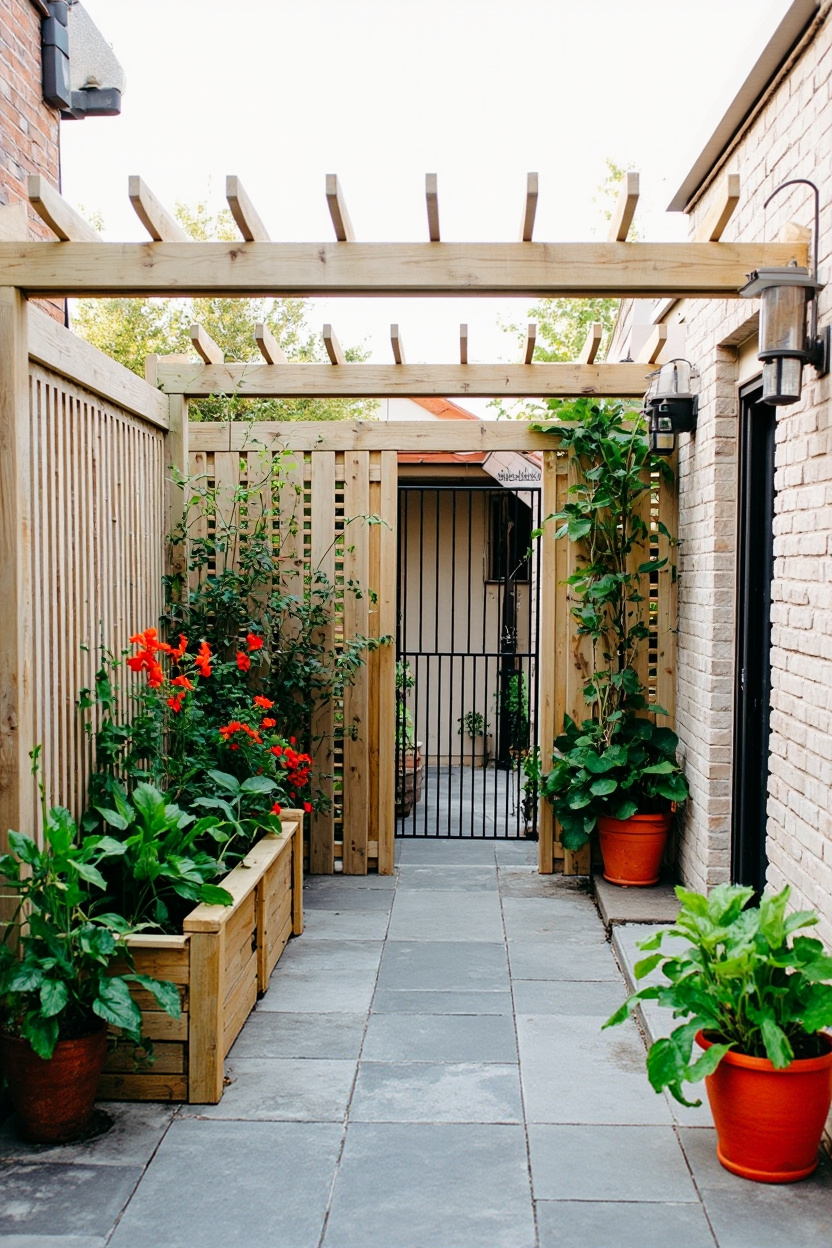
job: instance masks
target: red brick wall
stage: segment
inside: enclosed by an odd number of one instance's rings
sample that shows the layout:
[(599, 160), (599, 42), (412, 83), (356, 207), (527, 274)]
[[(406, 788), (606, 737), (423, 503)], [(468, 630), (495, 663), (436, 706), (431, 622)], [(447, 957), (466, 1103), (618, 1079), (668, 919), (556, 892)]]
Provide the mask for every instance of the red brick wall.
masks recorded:
[[(29, 174), (42, 174), (57, 188), (59, 181), (59, 112), (43, 102), (41, 86), (41, 18), (31, 0), (0, 0), (0, 206), (27, 199), (26, 179)], [(36, 237), (53, 239), (51, 232), (30, 209), (29, 214), (30, 226)]]

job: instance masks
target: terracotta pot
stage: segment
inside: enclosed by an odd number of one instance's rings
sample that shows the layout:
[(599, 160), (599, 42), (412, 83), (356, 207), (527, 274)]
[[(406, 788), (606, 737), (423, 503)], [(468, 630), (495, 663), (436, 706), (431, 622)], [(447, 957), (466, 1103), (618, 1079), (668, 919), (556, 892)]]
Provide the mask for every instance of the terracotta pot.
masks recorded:
[(648, 886), (658, 883), (661, 865), (671, 820), (671, 812), (660, 814), (637, 814), (626, 820), (602, 816), (598, 820), (598, 824), (605, 879), (618, 885), (633, 886)]
[(45, 1060), (37, 1055), (26, 1040), (0, 1035), (0, 1055), (21, 1137), (32, 1143), (64, 1143), (76, 1138), (82, 1133), (92, 1114), (98, 1084), (107, 1049), (107, 1026), (103, 1025), (90, 1035), (76, 1039), (59, 1041), (56, 1045), (51, 1059)]
[[(769, 1060), (730, 1051), (724, 1056), (716, 1070), (705, 1082), (718, 1137), (717, 1157), (726, 1169), (747, 1179), (768, 1183), (785, 1183), (797, 1181), (811, 1174), (817, 1167), (820, 1141), (832, 1099), (832, 1037), (823, 1034), (826, 1051), (821, 1057), (794, 1060), (788, 1068), (777, 1070)], [(695, 1039), (706, 1050), (711, 1043), (700, 1031)]]

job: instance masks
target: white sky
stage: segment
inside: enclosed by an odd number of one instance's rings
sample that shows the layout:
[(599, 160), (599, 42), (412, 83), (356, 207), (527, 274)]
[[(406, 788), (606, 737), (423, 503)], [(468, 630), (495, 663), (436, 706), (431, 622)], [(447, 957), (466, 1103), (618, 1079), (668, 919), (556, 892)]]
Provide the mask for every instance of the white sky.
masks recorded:
[[(325, 174), (338, 173), (358, 239), (369, 241), (427, 239), (424, 173), (438, 173), (442, 240), (512, 240), (517, 237), (527, 170), (540, 173), (540, 193), (535, 233), (536, 240), (588, 239), (606, 232), (596, 198), (608, 158), (642, 173), (637, 223), (644, 238), (684, 237), (684, 218), (664, 208), (788, 6), (787, 0), (84, 0), (86, 8), (116, 52), (128, 76), (121, 118), (61, 123), (63, 190), (70, 201), (103, 213), (107, 238), (147, 239), (127, 200), (127, 176), (139, 172), (164, 203), (205, 199), (222, 208), (225, 174), (238, 174), (275, 240), (320, 241), (334, 238), (324, 195)], [(471, 360), (514, 359), (513, 342), (497, 328), (499, 319), (525, 320), (528, 301), (320, 300), (309, 306), (312, 327), (330, 320), (344, 345), (363, 341), (378, 361), (390, 361), (389, 324), (399, 322), (409, 362), (458, 360), (458, 323), (468, 321)]]

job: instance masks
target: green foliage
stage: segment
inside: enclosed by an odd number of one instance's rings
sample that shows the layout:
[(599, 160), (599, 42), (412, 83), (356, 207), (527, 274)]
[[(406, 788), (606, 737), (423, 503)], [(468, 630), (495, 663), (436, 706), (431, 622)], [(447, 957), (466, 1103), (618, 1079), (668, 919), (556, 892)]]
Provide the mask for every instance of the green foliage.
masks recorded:
[[(94, 894), (105, 890), (104, 868), (124, 853), (123, 844), (107, 836), (80, 836), (70, 813), (61, 807), (48, 810), (41, 785), (44, 820), (44, 848), (40, 848), (30, 837), (13, 831), (9, 835), (11, 852), (0, 856), (0, 878), (18, 902), (0, 947), (0, 1028), (27, 1040), (40, 1058), (49, 1059), (58, 1040), (81, 1037), (107, 1022), (122, 1029), (136, 1044), (141, 1043), (141, 1015), (129, 992), (132, 982), (151, 992), (163, 1010), (178, 1018), (180, 1006), (176, 986), (135, 973), (125, 939), (134, 930), (121, 914), (95, 913)], [(117, 975), (112, 973), (115, 962), (126, 963), (128, 970)], [(35, 773), (38, 767), (39, 747), (32, 754)], [(17, 942), (20, 956), (12, 947)]]
[[(319, 362), (325, 359), (320, 339), (306, 325), (306, 304), (298, 298), (249, 300), (216, 298), (187, 300), (118, 298), (78, 300), (73, 309), (72, 324), (79, 335), (142, 377), (147, 354), (193, 354), (188, 328), (192, 322), (200, 322), (231, 362), (262, 361), (254, 339), (254, 322), (264, 321), (289, 359), (298, 362)], [(374, 400), (327, 399), (247, 400), (234, 396), (194, 400), (189, 404), (190, 420), (219, 421), (233, 419), (279, 420), (334, 420), (372, 417), (376, 404)], [(204, 202), (192, 206), (177, 204), (175, 214), (187, 234), (196, 241), (239, 241), (238, 230), (228, 209), (212, 214)], [(368, 354), (355, 345), (344, 350), (348, 361), (362, 361)]]
[(552, 769), (541, 779), (541, 792), (551, 803), (562, 830), (562, 842), (567, 849), (574, 850), (585, 844), (600, 816), (610, 816), (623, 820), (636, 814), (661, 813), (672, 804), (685, 802), (689, 794), (688, 784), (676, 759), (679, 738), (669, 728), (655, 726), (651, 719), (614, 712), (612, 725), (586, 720), (580, 727), (567, 716), (563, 733), (556, 740)]
[[(657, 729), (646, 715), (667, 713), (651, 703), (637, 671), (638, 654), (650, 633), (643, 618), (645, 578), (676, 574), (668, 560), (650, 557), (648, 527), (642, 515), (644, 496), (650, 494), (655, 473), (672, 482), (672, 470), (663, 458), (652, 455), (642, 417), (622, 402), (580, 399), (555, 409), (560, 423), (540, 426), (559, 438), (561, 448), (570, 454), (575, 477), (562, 510), (547, 519), (556, 521), (555, 539), (575, 544), (577, 568), (568, 580), (571, 614), (577, 636), (588, 639), (591, 651), (590, 670), (582, 691), (591, 716), (579, 727), (567, 718), (563, 735), (555, 743), (554, 767), (544, 779), (542, 791), (554, 806), (567, 848), (574, 849), (585, 843), (601, 814), (624, 819), (633, 814), (656, 812), (687, 799), (689, 789), (675, 757), (678, 740), (668, 729)], [(661, 522), (657, 528), (672, 549), (675, 540)]]
[(129, 794), (116, 782), (109, 791), (114, 807), (98, 807), (97, 811), (121, 847), (121, 853), (109, 875), (108, 901), (131, 925), (148, 919), (164, 929), (176, 925), (176, 920), (196, 903), (231, 904), (232, 898), (228, 891), (210, 882), (228, 870), (226, 862), (198, 848), (207, 835), (224, 848), (232, 837), (215, 815), (198, 819), (165, 800), (165, 795), (152, 785), (144, 782), (138, 784)]
[[(706, 896), (677, 887), (681, 909), (676, 924), (639, 943), (639, 949), (650, 955), (635, 965), (635, 976), (640, 980), (659, 967), (665, 979), (634, 992), (604, 1026), (620, 1024), (641, 1001), (650, 1000), (673, 1011), (674, 1017), (686, 1020), (668, 1036), (652, 1044), (647, 1061), (648, 1076), (657, 1092), (666, 1087), (682, 1104), (691, 1104), (682, 1096), (681, 1083), (697, 1081), (712, 1072), (729, 1049), (754, 1057), (766, 1057), (780, 1070), (796, 1059), (817, 1056), (825, 1051), (819, 1033), (832, 1024), (832, 959), (818, 940), (795, 933), (818, 922), (812, 911), (787, 913), (789, 887), (774, 895), (765, 894), (757, 906), (749, 906), (754, 890), (739, 885), (719, 885)], [(693, 1038), (701, 1029), (713, 1043), (697, 1060), (691, 1061)], [(672, 943), (667, 953), (661, 950), (666, 940)]]
[(396, 689), (396, 742), (398, 751), (411, 750), (415, 747), (415, 728), (412, 716), (406, 701), (408, 692), (414, 687), (416, 682), (409, 661), (405, 660), (397, 660), (396, 665), (395, 685)]
[[(528, 683), (524, 672), (516, 670), (507, 674), (504, 684), (498, 695), (500, 716), (505, 718), (505, 725), (511, 758), (515, 759), (528, 748), (530, 723), (529, 718)], [(504, 730), (501, 723), (501, 735)]]
[(479, 711), (473, 710), (467, 712), (458, 719), (459, 727), (458, 731), (459, 735), (466, 734), (473, 740), (479, 737), (486, 737), (490, 731), (490, 727), (484, 716)]

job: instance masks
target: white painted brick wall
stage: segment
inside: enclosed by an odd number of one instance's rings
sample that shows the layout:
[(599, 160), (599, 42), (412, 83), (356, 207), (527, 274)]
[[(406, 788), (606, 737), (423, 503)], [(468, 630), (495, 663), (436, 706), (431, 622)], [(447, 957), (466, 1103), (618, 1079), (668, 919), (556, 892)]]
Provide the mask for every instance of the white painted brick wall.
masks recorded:
[[(832, 425), (830, 378), (819, 379), (807, 368), (801, 404), (779, 410), (776, 444), (775, 564), (773, 594), (771, 759), (767, 829), (770, 885), (791, 884), (797, 906), (815, 906), (821, 913), (820, 937), (832, 948)], [(735, 345), (753, 331), (757, 304), (736, 300), (687, 303), (687, 357), (698, 364), (702, 373), (699, 427), (694, 435), (680, 438), (680, 595), (677, 720), (692, 792), (679, 849), (682, 874), (689, 885), (702, 888), (730, 878), (730, 848), (737, 461), (737, 365)], [(725, 233), (725, 240), (774, 239), (788, 220), (811, 226), (813, 205), (807, 187), (783, 193), (763, 215), (762, 202), (779, 182), (805, 176), (819, 183), (822, 204), (820, 266), (832, 276), (832, 22), (828, 21), (770, 100), (726, 165), (741, 177), (742, 200)], [(719, 178), (690, 216), (692, 231), (706, 212), (719, 183)], [(832, 311), (832, 281), (820, 298), (820, 324), (828, 324)]]

